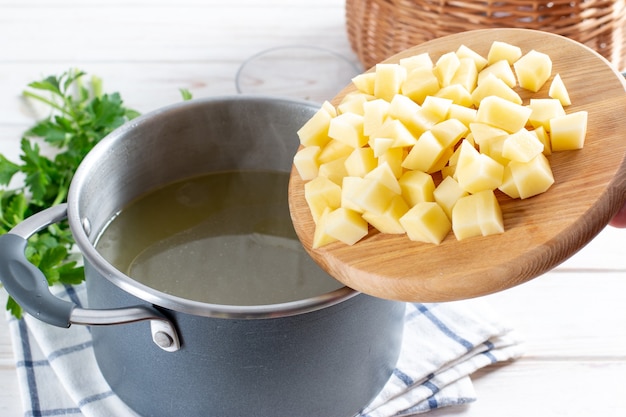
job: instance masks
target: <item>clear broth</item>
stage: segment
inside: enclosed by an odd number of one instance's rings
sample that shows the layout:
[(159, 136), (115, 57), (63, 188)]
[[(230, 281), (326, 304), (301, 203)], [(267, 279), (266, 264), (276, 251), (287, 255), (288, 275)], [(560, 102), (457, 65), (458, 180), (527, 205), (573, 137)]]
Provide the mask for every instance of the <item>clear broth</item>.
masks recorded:
[(119, 270), (140, 282), (159, 291), (192, 300), (223, 305), (265, 305), (299, 300), (327, 293), (342, 287), (340, 283), (321, 270), (306, 253), (297, 238), (289, 214), (287, 196), (289, 173), (264, 171), (238, 171), (213, 173), (170, 184), (143, 196), (130, 204), (112, 219), (97, 240), (96, 248), (103, 257)]

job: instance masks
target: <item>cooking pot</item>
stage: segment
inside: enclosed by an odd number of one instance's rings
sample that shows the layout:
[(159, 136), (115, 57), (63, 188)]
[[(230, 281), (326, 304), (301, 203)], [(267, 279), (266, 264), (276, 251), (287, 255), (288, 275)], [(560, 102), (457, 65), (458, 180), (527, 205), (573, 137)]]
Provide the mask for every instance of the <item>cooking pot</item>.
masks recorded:
[[(11, 296), (30, 314), (51, 325), (68, 327), (72, 324), (91, 325), (95, 355), (103, 375), (117, 395), (142, 416), (340, 416), (354, 416), (376, 396), (390, 376), (399, 355), (403, 325), (404, 303), (372, 297), (339, 285), (337, 290), (303, 299), (268, 305), (221, 305), (190, 300), (156, 290), (133, 279), (113, 267), (95, 248), (95, 241), (112, 217), (131, 201), (149, 190), (174, 181), (210, 172), (230, 170), (290, 170), (298, 144), (296, 132), (318, 109), (316, 104), (267, 97), (237, 96), (185, 101), (139, 117), (106, 136), (85, 158), (72, 180), (67, 204), (52, 207), (30, 217), (0, 238), (0, 279)], [(82, 308), (52, 296), (42, 272), (24, 259), (25, 240), (42, 228), (67, 218), (84, 262), (89, 308)]]

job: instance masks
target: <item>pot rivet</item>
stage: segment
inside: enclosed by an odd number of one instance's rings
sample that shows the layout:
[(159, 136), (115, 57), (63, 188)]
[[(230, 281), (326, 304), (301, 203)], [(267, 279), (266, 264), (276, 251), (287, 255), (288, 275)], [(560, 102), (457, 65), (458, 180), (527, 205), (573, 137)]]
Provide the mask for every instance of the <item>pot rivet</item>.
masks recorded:
[(174, 341), (173, 340), (171, 336), (164, 332), (160, 331), (159, 331), (155, 333), (154, 332), (153, 338), (154, 342), (159, 346), (163, 348), (167, 348), (172, 346)]
[(88, 236), (90, 235), (91, 231), (91, 226), (90, 222), (88, 218), (83, 218), (82, 221), (82, 225), (83, 229)]

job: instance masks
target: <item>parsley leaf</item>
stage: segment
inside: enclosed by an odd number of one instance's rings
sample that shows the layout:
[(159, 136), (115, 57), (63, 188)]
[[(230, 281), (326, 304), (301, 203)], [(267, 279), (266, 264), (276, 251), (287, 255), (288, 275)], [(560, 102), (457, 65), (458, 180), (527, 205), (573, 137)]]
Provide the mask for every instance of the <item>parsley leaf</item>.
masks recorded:
[[(19, 162), (12, 162), (0, 153), (0, 186), (6, 186), (0, 192), (0, 234), (5, 234), (27, 217), (49, 207), (65, 202), (71, 180), (81, 161), (100, 140), (118, 127), (139, 115), (137, 111), (125, 107), (121, 97), (118, 93), (102, 94), (102, 80), (93, 76), (86, 84), (83, 79), (86, 74), (79, 70), (69, 70), (57, 76), (49, 76), (41, 80), (29, 83), (23, 96), (49, 106), (50, 114), (47, 118), (38, 121), (22, 135), (20, 146), (21, 153)], [(59, 283), (69, 285), (81, 283), (84, 278), (83, 270), (72, 251), (74, 241), (66, 221), (50, 226), (30, 238), (25, 253), (27, 259), (42, 270), (50, 285)], [(5, 307), (16, 317), (21, 317), (22, 310), (10, 296)], [(14, 189), (6, 189), (14, 176), (19, 173), (23, 175), (23, 185)], [(41, 140), (57, 150), (54, 156), (42, 154)]]

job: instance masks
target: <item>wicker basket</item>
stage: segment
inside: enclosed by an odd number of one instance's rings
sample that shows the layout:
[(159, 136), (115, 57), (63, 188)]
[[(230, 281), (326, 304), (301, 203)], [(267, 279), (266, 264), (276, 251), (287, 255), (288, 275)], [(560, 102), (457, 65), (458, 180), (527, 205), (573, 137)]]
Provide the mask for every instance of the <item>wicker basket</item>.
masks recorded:
[(578, 41), (597, 51), (610, 61), (619, 70), (626, 70), (626, 0), (510, 0), (346, 0), (346, 21), (349, 40), (364, 68), (368, 68), (396, 53), (415, 45), (438, 37), (469, 30), (497, 27), (506, 28), (523, 28), (550, 31)]

